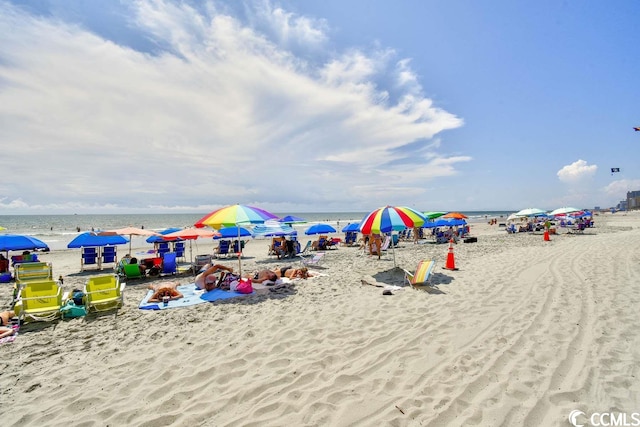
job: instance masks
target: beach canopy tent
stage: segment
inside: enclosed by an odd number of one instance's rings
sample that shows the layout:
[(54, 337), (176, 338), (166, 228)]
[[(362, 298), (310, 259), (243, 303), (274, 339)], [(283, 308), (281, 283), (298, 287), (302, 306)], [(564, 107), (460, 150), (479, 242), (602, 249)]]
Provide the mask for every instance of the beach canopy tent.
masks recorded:
[(31, 236), (11, 234), (0, 234), (0, 251), (8, 252), (11, 251), (26, 250), (49, 249), (48, 245), (39, 239)]

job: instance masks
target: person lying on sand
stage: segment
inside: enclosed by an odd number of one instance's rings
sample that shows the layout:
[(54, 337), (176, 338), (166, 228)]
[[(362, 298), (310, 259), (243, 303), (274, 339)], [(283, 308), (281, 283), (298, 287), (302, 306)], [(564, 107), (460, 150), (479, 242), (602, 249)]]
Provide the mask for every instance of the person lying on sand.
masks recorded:
[(162, 302), (165, 296), (169, 297), (169, 300), (175, 300), (183, 297), (183, 294), (177, 290), (178, 282), (162, 282), (164, 283), (152, 284), (147, 287), (155, 292), (149, 299), (148, 302)]
[(272, 270), (261, 270), (257, 272), (250, 278), (253, 283), (262, 283), (266, 282), (275, 283), (278, 278), (285, 277), (290, 279), (301, 278), (305, 279), (312, 276), (306, 267), (300, 268), (294, 268), (289, 266), (278, 269)]
[(4, 311), (0, 313), (0, 338), (2, 338), (13, 335), (15, 331), (11, 326), (11, 319), (16, 316), (14, 311)]
[(291, 266), (287, 266), (275, 271), (279, 277), (285, 277), (291, 279), (300, 278), (305, 279), (312, 276), (306, 267), (298, 268), (294, 268)]
[(218, 282), (223, 278), (225, 273), (224, 272), (219, 279), (215, 274), (219, 271), (223, 271), (232, 273), (234, 269), (221, 264), (217, 264), (213, 265), (208, 264), (204, 266), (204, 270), (196, 276), (195, 282), (197, 289), (204, 289), (208, 291), (216, 288)]

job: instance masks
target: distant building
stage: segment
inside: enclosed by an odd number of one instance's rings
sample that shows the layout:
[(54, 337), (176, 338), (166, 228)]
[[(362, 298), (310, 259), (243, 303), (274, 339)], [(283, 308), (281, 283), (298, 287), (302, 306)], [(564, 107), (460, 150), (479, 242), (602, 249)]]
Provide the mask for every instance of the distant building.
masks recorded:
[(626, 203), (628, 211), (629, 210), (636, 209), (640, 209), (640, 191), (629, 191), (631, 192), (627, 192), (627, 198)]

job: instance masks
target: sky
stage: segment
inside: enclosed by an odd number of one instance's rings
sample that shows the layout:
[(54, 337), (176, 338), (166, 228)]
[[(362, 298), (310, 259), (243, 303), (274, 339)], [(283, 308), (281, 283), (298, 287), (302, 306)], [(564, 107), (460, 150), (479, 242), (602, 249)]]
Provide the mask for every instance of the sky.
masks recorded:
[(411, 1), (373, 2), (363, 0), (311, 2), (262, 0), (190, 1), (151, 0), (96, 2), (76, 0), (0, 0), (0, 214), (135, 213), (201, 213), (238, 202), (275, 212), (363, 212), (387, 205), (409, 206), (422, 211), (458, 211), (610, 207), (625, 199), (627, 191), (640, 190), (640, 133), (632, 129), (640, 124), (640, 2), (634, 0), (513, 2), (508, 0)]

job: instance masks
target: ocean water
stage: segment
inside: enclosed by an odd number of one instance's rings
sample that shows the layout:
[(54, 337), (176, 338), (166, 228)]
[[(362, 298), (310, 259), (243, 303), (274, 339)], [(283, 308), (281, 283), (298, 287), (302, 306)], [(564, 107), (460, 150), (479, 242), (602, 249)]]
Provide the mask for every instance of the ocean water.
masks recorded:
[[(193, 214), (118, 214), (100, 215), (96, 214), (86, 215), (77, 214), (73, 215), (0, 215), (0, 226), (7, 228), (0, 233), (21, 234), (33, 236), (47, 243), (52, 250), (65, 249), (70, 241), (82, 232), (94, 230), (104, 230), (132, 226), (158, 231), (171, 227), (190, 227), (207, 213), (195, 213)], [(293, 215), (306, 219), (307, 223), (294, 225), (301, 234), (308, 226), (321, 222), (328, 223), (338, 230), (351, 222), (360, 222), (368, 212), (280, 213), (272, 212), (280, 217), (287, 215)], [(507, 217), (512, 211), (468, 211), (463, 213), (469, 217), (468, 222), (472, 223), (491, 218)], [(133, 243), (145, 242), (143, 237), (134, 237)]]

